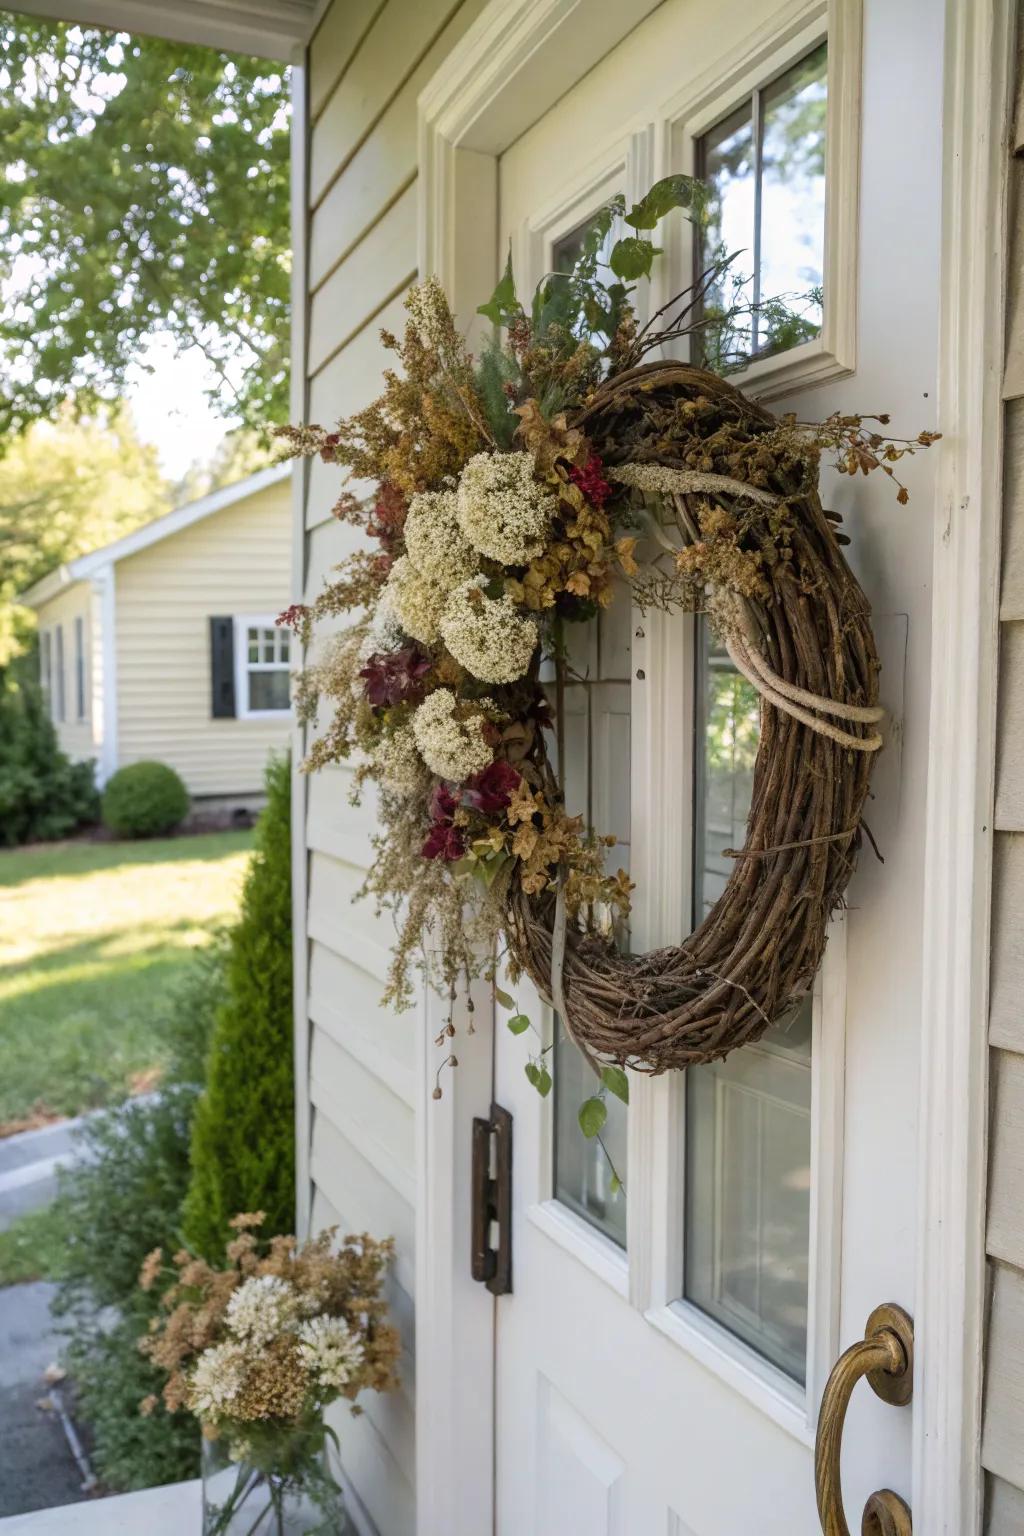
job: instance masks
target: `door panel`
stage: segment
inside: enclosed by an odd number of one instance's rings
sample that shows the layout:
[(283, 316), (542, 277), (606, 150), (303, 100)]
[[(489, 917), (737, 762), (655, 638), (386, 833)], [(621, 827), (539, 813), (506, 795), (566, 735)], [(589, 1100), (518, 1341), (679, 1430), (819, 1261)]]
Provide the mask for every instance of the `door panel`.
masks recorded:
[[(573, 1115), (591, 1080), (564, 1040), (554, 1049), (554, 1093), (541, 1101), (524, 1077), (525, 1044), (497, 1025), (495, 1097), (515, 1114), (514, 1293), (496, 1302), (497, 1532), (652, 1536), (813, 1536), (818, 1530), (811, 1465), (816, 1408), (824, 1374), (881, 1300), (913, 1307), (918, 1022), (928, 646), (927, 552), (931, 544), (930, 464), (910, 466), (911, 506), (898, 509), (889, 488), (823, 474), (824, 501), (846, 516), (853, 563), (879, 615), (884, 703), (895, 716), (868, 819), (885, 833), (885, 869), (864, 854), (813, 1001), (752, 1048), (691, 1074), (632, 1080), (630, 1109), (613, 1102), (606, 1153), (580, 1137)], [(505, 153), (500, 162), (500, 250), (511, 243), (522, 293), (612, 189), (637, 197), (658, 174), (691, 169), (727, 119), (751, 123), (750, 156), (762, 155), (763, 274), (794, 267), (777, 210), (794, 209), (793, 228), (825, 275), (824, 318), (812, 313), (805, 350), (756, 359), (742, 384), (811, 420), (838, 409), (888, 410), (901, 433), (933, 425), (938, 137), (921, 126), (940, 117), (941, 44), (927, 0), (866, 0), (864, 60), (835, 50), (857, 45), (856, 0), (804, 5), (763, 0), (668, 0)], [(622, 602), (581, 637), (565, 708), (568, 806), (624, 840), (610, 860), (625, 864), (641, 888), (630, 939), (638, 948), (682, 939), (662, 918), (682, 905), (697, 919), (720, 892), (745, 825), (752, 707), (690, 621), (639, 615)], [(828, 100), (862, 101), (860, 228), (832, 206), (823, 240), (809, 228), (806, 197), (822, 161), (786, 181), (785, 124), (821, 92), (821, 43), (826, 40)], [(910, 1494), (909, 1414), (864, 1395), (854, 1398), (843, 1445), (848, 1510), (884, 1484)], [(860, 300), (854, 375), (827, 352), (837, 270)], [(682, 228), (668, 234), (659, 283), (638, 299), (651, 310), (691, 280), (693, 248)], [(556, 1025), (522, 983), (516, 998), (552, 1042)], [(839, 175), (825, 147), (826, 199), (850, 195), (849, 167)], [(918, 108), (910, 128), (896, 106), (910, 81)], [(898, 116), (901, 155), (890, 154)]]

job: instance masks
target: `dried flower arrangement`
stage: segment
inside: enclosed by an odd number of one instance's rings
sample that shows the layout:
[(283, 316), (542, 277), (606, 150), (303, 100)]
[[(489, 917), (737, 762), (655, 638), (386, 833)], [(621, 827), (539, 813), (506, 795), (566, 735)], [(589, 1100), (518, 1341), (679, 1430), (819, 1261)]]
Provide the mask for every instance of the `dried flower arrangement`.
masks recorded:
[[(222, 1501), (207, 1507), (204, 1529), (210, 1535), (232, 1531), (244, 1508), (248, 1526), (256, 1506), (275, 1516), (280, 1528), (298, 1497), (314, 1512), (314, 1522), (302, 1529), (339, 1531), (341, 1497), (324, 1462), (325, 1442), (334, 1435), (324, 1421), (324, 1410), (341, 1396), (353, 1402), (361, 1390), (392, 1391), (397, 1385), (398, 1333), (389, 1323), (381, 1285), (394, 1245), (364, 1236), (347, 1236), (333, 1253), (334, 1228), (299, 1246), (293, 1236), (257, 1237), (263, 1212), (236, 1215), (225, 1268), (217, 1269), (183, 1249), (168, 1266), (161, 1248), (146, 1256), (139, 1282), (148, 1291), (162, 1279), (172, 1279), (161, 1300), (165, 1314), (140, 1341), (140, 1349), (169, 1376), (162, 1395), (169, 1410), (188, 1408), (200, 1423), (205, 1441), (216, 1442), (238, 1468)], [(152, 1412), (157, 1400), (149, 1397), (140, 1406), (143, 1413)]]
[[(282, 615), (307, 644), (318, 619), (356, 610), (353, 625), (328, 645), (300, 682), (300, 710), (312, 720), (325, 700), (334, 713), (309, 755), (310, 770), (360, 754), (355, 783), (376, 782), (379, 830), (365, 891), (398, 915), (399, 935), (385, 1001), (411, 1001), (410, 967), (420, 954), (431, 978), (449, 990), (483, 969), (493, 976), (500, 948), (513, 974), (527, 970), (580, 1046), (607, 1061), (655, 1070), (711, 1059), (756, 1036), (808, 989), (824, 948), (826, 923), (852, 872), (872, 753), (880, 745), (877, 670), (866, 601), (842, 555), (835, 516), (822, 510), (816, 488), (822, 452), (844, 473), (884, 472), (932, 436), (900, 441), (884, 436), (885, 418), (835, 415), (820, 424), (773, 417), (718, 376), (681, 362), (643, 362), (649, 352), (709, 324), (701, 303), (728, 259), (641, 327), (629, 285), (649, 273), (657, 251), (647, 234), (674, 207), (699, 218), (704, 190), (688, 177), (669, 176), (629, 209), (617, 198), (592, 222), (573, 270), (547, 276), (527, 312), (516, 296), (511, 263), (483, 312), (497, 328), (479, 360), (468, 354), (440, 286), (431, 278), (410, 292), (405, 337), (382, 336), (402, 367), (385, 372), (382, 397), (331, 432), (317, 426), (282, 429), (290, 453), (316, 454), (377, 487), (366, 503), (343, 490), (334, 515), (363, 529), (378, 548), (352, 556), (313, 604)], [(725, 894), (701, 927), (678, 947), (645, 956), (620, 953), (615, 928), (629, 913), (631, 880), (608, 864), (611, 843), (566, 806), (554, 766), (568, 625), (592, 622), (624, 577), (639, 604), (707, 612), (737, 665), (763, 695), (763, 728), (748, 838)], [(616, 219), (633, 227), (603, 258)]]

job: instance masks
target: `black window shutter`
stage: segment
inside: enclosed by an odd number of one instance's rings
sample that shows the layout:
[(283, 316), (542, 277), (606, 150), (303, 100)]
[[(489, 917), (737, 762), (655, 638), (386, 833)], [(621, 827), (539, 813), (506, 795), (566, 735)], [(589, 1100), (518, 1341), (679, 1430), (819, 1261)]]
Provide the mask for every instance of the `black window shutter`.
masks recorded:
[(236, 713), (234, 657), (234, 625), (232, 617), (210, 617), (210, 645), (212, 693), (211, 710), (213, 718), (234, 718)]

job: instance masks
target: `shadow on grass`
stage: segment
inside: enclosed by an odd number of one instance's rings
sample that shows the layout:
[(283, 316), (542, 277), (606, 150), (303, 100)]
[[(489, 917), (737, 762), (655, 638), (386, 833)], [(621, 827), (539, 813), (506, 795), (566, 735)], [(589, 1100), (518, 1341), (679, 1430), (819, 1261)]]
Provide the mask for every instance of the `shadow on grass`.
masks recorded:
[(253, 832), (249, 830), (179, 836), (175, 838), (100, 843), (66, 842), (15, 849), (0, 849), (0, 887), (13, 887), (31, 880), (53, 878), (70, 878), (137, 865), (160, 865), (185, 862), (216, 862), (252, 848)]

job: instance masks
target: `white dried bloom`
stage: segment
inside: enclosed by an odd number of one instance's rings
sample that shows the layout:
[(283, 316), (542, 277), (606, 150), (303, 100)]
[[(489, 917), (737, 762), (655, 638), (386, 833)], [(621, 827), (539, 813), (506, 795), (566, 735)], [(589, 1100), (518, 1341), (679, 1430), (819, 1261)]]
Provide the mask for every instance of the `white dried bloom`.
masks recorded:
[(299, 1352), (302, 1363), (323, 1389), (342, 1390), (360, 1369), (363, 1362), (363, 1349), (360, 1339), (352, 1331), (343, 1318), (322, 1314), (305, 1321), (299, 1328)]
[(386, 787), (398, 793), (408, 793), (416, 788), (424, 774), (424, 765), (419, 753), (416, 737), (412, 725), (404, 724), (383, 736), (373, 754), (374, 771)]
[(245, 1369), (245, 1355), (241, 1346), (231, 1341), (209, 1347), (200, 1354), (193, 1368), (189, 1384), (188, 1400), (191, 1410), (200, 1416), (215, 1416), (231, 1404), (243, 1385)]
[(458, 519), (461, 529), (472, 546), (483, 554), (506, 565), (522, 565), (542, 553), (550, 534), (551, 521), (557, 509), (557, 499), (535, 477), (533, 456), (524, 452), (491, 454), (479, 453), (469, 460), (461, 473), (457, 494)]
[(447, 598), (445, 589), (422, 575), (415, 568), (408, 556), (403, 555), (396, 560), (389, 575), (383, 594), (406, 634), (426, 645), (436, 641), (438, 634), (438, 623)]
[(482, 733), (487, 716), (471, 707), (459, 711), (456, 696), (449, 688), (439, 688), (425, 699), (413, 716), (412, 727), (420, 754), (433, 773), (446, 780), (460, 782), (492, 763), (494, 752)]
[(475, 578), (460, 587), (451, 595), (440, 623), (441, 635), (450, 654), (477, 679), (495, 683), (510, 683), (526, 675), (538, 641), (536, 622), (522, 614), (507, 593), (496, 599), (486, 596), (484, 578)]
[(368, 654), (380, 653), (385, 654), (400, 650), (407, 640), (399, 619), (385, 589), (380, 595), (374, 611), (367, 637), (372, 643), (373, 649)]
[(404, 535), (408, 556), (421, 575), (448, 588), (473, 574), (479, 567), (478, 556), (461, 531), (457, 515), (457, 497), (452, 491), (418, 493), (412, 497), (404, 528)]
[(293, 1322), (300, 1310), (296, 1292), (288, 1281), (272, 1275), (249, 1276), (231, 1295), (225, 1313), (226, 1326), (237, 1339), (245, 1340), (258, 1347), (264, 1346)]

